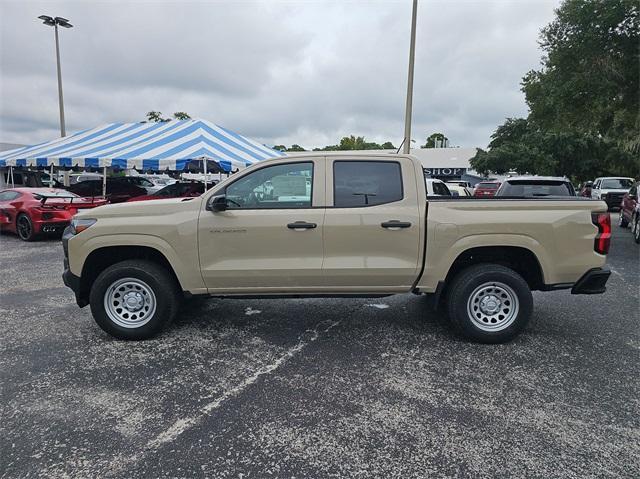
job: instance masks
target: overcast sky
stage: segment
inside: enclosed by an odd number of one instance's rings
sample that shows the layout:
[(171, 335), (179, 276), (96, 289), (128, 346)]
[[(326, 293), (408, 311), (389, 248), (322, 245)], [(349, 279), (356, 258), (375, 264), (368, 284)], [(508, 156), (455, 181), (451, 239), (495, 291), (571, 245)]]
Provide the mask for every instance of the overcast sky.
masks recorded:
[[(42, 25), (36, 16), (43, 14), (68, 18), (75, 28), (60, 31), (65, 108), (68, 133), (110, 122), (142, 121), (148, 110), (161, 110), (165, 115), (179, 110), (209, 120), (270, 145), (298, 143), (307, 148), (334, 144), (347, 134), (363, 135), (369, 140), (393, 142), (397, 147), (402, 139), (407, 70), (411, 1), (143, 1), (0, 1), (0, 142), (37, 143), (59, 136), (58, 110), (53, 28)], [(508, 117), (527, 115), (519, 83), (525, 72), (539, 66), (541, 54), (537, 44), (538, 30), (550, 21), (558, 1), (543, 0), (479, 1), (452, 1), (419, 0), (413, 122), (413, 137), (418, 143), (435, 130), (445, 132), (453, 145), (485, 147), (494, 128)]]

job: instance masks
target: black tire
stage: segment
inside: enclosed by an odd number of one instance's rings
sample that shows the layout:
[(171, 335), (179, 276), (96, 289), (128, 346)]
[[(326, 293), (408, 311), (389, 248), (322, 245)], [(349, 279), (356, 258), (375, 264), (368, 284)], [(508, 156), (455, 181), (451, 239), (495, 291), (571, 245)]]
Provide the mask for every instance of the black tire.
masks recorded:
[[(141, 340), (153, 337), (160, 333), (174, 318), (180, 305), (180, 294), (179, 287), (174, 277), (162, 266), (150, 261), (138, 260), (127, 260), (115, 264), (102, 271), (93, 284), (90, 293), (90, 305), (93, 317), (100, 328), (109, 334), (119, 339), (134, 340)], [(136, 280), (151, 290), (155, 306), (155, 310), (144, 319), (145, 323), (138, 326), (132, 325), (125, 327), (113, 320), (110, 314), (116, 314), (105, 309), (106, 295), (111, 293), (112, 286), (128, 279)], [(113, 288), (113, 294), (118, 294), (118, 288)], [(121, 307), (120, 310), (127, 314), (127, 309)], [(130, 293), (137, 293), (132, 287)]]
[[(448, 314), (452, 324), (465, 338), (482, 343), (492, 344), (508, 342), (518, 335), (527, 325), (533, 309), (533, 298), (527, 282), (517, 273), (509, 268), (495, 264), (486, 263), (468, 267), (455, 276), (448, 288), (447, 301)], [(498, 308), (492, 315), (484, 314), (478, 308), (478, 299), (487, 300), (486, 307)], [(475, 309), (479, 318), (472, 317), (469, 311)]]
[(25, 213), (20, 213), (16, 218), (16, 232), (19, 238), (24, 241), (28, 242), (32, 241), (36, 239), (36, 235), (34, 234), (33, 225), (31, 218)]
[(629, 221), (624, 218), (623, 211), (621, 207), (619, 214), (619, 217), (618, 226), (622, 228), (627, 228), (629, 224)]
[(636, 213), (634, 221), (634, 227), (633, 231), (634, 239), (637, 244), (640, 244), (640, 215)]

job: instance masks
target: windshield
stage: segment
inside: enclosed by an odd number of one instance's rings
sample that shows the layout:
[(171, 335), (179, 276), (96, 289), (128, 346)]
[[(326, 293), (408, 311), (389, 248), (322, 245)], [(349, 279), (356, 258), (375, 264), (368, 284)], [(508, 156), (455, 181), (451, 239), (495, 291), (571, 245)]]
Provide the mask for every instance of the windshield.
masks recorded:
[(603, 179), (601, 187), (603, 189), (627, 189), (631, 188), (632, 184), (632, 180), (624, 178), (616, 178), (614, 179)]
[(479, 188), (488, 189), (496, 189), (498, 188), (498, 184), (496, 183), (480, 183), (476, 186)]
[(507, 181), (499, 191), (499, 196), (519, 196), (532, 197), (555, 196), (575, 196), (574, 189), (570, 183), (562, 181), (540, 181), (542, 180), (528, 181)]

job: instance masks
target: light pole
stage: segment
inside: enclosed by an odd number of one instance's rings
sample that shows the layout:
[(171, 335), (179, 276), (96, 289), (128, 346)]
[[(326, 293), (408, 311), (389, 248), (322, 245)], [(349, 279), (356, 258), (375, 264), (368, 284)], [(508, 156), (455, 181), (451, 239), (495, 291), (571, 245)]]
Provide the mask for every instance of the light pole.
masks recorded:
[(405, 128), (403, 144), (403, 153), (410, 154), (412, 109), (413, 84), (414, 72), (415, 47), (416, 27), (417, 5), (417, 0), (413, 0), (411, 31), (409, 58), (408, 77), (405, 116)]
[(65, 28), (71, 28), (72, 26), (67, 19), (60, 17), (52, 17), (44, 15), (37, 17), (42, 20), (45, 25), (54, 27), (55, 33), (55, 41), (57, 65), (58, 92), (59, 96), (60, 124), (61, 137), (67, 136), (66, 135), (64, 111), (63, 96), (61, 72), (61, 67), (59, 47), (58, 26)]

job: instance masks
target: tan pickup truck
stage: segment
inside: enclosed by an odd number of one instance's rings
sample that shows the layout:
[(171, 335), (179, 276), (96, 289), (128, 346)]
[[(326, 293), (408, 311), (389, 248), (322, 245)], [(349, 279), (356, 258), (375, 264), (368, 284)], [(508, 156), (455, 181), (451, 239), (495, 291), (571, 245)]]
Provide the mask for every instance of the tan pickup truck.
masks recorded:
[(79, 213), (64, 233), (65, 284), (74, 290), (79, 307), (90, 304), (94, 318), (102, 329), (119, 338), (144, 339), (159, 333), (176, 315), (181, 301), (194, 295), (221, 297), (375, 297), (409, 292), (431, 295), (435, 305), (469, 339), (489, 343), (507, 342), (525, 328), (532, 311), (532, 290), (570, 289), (573, 294), (603, 293), (610, 271), (604, 266), (612, 229), (605, 202), (576, 197), (533, 199), (511, 198), (427, 197), (422, 165), (410, 155), (366, 154), (329, 154), (321, 153), (260, 162), (228, 178), (198, 198), (181, 198), (110, 205)]

